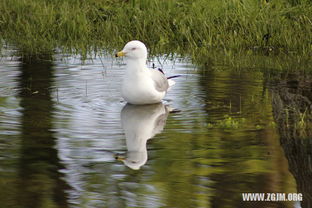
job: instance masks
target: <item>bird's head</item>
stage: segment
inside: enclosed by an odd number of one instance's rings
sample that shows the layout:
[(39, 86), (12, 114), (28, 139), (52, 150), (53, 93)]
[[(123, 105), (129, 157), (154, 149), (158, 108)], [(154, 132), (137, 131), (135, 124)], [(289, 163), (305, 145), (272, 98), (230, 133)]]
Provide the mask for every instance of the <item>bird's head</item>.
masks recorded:
[(124, 47), (122, 51), (118, 52), (116, 55), (116, 57), (124, 56), (131, 59), (146, 59), (147, 57), (147, 49), (143, 42), (137, 40), (133, 40), (133, 41), (128, 42)]
[(127, 166), (130, 168), (134, 170), (139, 170), (141, 166), (142, 166), (146, 163), (148, 158), (146, 149), (145, 151), (128, 151), (126, 156), (122, 155), (116, 155), (115, 158), (116, 160), (121, 161)]

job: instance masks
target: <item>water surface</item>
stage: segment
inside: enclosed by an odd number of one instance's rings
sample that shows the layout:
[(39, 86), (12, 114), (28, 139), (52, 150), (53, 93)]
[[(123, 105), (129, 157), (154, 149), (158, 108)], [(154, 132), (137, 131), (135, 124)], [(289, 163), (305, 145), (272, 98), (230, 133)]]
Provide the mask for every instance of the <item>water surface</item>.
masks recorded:
[(187, 59), (161, 57), (150, 60), (149, 67), (154, 63), (158, 67), (162, 67), (168, 75), (179, 74), (183, 76), (176, 79), (176, 84), (164, 99), (163, 104), (148, 106), (128, 106), (121, 97), (119, 90), (125, 66), (122, 60), (117, 60), (109, 56), (95, 57), (82, 61), (79, 56), (55, 55), (52, 62), (51, 57), (23, 59), (11, 56), (9, 52), (1, 59), (0, 70), (0, 207), (180, 207), (300, 207), (299, 202), (243, 202), (241, 194), (245, 192), (260, 193), (297, 193), (297, 183), (289, 169), (287, 158), (280, 143), (280, 139), (273, 116), (272, 107), (272, 93), (268, 87), (264, 76), (260, 71), (239, 73), (230, 69), (222, 71), (208, 71), (204, 73)]

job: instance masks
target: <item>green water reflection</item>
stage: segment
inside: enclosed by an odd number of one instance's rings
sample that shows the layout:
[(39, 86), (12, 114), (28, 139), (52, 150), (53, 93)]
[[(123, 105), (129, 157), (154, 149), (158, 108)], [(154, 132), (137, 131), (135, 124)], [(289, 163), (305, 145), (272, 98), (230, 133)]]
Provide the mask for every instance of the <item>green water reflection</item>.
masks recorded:
[[(53, 81), (53, 65), (51, 61), (45, 61), (30, 58), (26, 60), (21, 60), (19, 65), (20, 75), (16, 77), (18, 85), (18, 92), (20, 111), (20, 124), (18, 130), (20, 134), (11, 139), (18, 140), (18, 144), (11, 144), (18, 146), (10, 148), (19, 148), (18, 152), (14, 156), (14, 160), (10, 159), (11, 163), (5, 166), (0, 166), (4, 171), (10, 169), (11, 174), (5, 174), (2, 178), (2, 198), (0, 203), (2, 207), (60, 207), (67, 207), (66, 196), (64, 190), (66, 183), (61, 179), (62, 175), (57, 171), (62, 167), (59, 161), (55, 147), (55, 138), (52, 131), (52, 115), (54, 110), (53, 103), (51, 99), (50, 88)], [(3, 141), (10, 138), (3, 136)], [(10, 143), (17, 141), (7, 141)]]
[[(123, 66), (112, 63), (113, 70), (103, 77), (96, 63), (88, 64), (83, 69), (77, 61), (70, 67), (64, 63), (33, 59), (16, 61), (17, 64), (9, 67), (8, 61), (0, 68), (3, 73), (10, 74), (15, 80), (0, 78), (1, 88), (8, 84), (13, 91), (2, 96), (0, 100), (1, 112), (0, 117), (1, 129), (0, 140), (1, 144), (0, 163), (0, 207), (176, 207), (257, 207), (294, 207), (294, 202), (243, 202), (241, 193), (245, 192), (260, 193), (273, 193), (277, 192), (290, 193), (297, 192), (296, 182), (288, 166), (287, 156), (292, 155), (281, 143), (272, 110), (272, 95), (261, 72), (238, 73), (231, 71), (207, 71), (201, 74), (191, 69), (191, 64), (182, 62), (170, 73), (178, 73), (183, 75), (177, 82), (175, 87), (168, 95), (165, 104), (176, 109), (175, 113), (168, 113), (161, 104), (165, 118), (157, 119), (152, 116), (155, 109), (145, 109), (152, 112), (150, 117), (133, 110), (136, 124), (161, 124), (148, 135), (153, 136), (144, 146), (144, 162), (138, 170), (133, 170), (115, 159), (115, 155), (126, 155), (131, 141), (126, 139), (122, 125), (122, 109), (125, 105), (116, 91)], [(102, 63), (111, 63), (110, 57)], [(118, 81), (108, 82), (115, 77)]]

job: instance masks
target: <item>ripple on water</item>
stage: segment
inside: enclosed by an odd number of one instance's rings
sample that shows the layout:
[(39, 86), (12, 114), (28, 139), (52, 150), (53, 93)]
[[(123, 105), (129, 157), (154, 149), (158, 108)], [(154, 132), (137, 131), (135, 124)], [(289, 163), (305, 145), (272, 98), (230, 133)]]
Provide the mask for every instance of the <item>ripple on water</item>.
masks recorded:
[[(164, 130), (147, 142), (148, 161), (138, 170), (133, 170), (127, 167), (120, 161), (115, 160), (116, 155), (127, 156), (127, 143), (121, 124), (121, 111), (125, 104), (122, 100), (119, 90), (125, 64), (115, 61), (110, 57), (96, 57), (92, 60), (81, 61), (81, 57), (68, 56), (64, 60), (61, 56), (47, 66), (54, 75), (37, 77), (41, 81), (47, 79), (50, 94), (36, 97), (19, 97), (18, 91), (21, 80), (17, 78), (23, 65), (16, 61), (11, 62), (7, 60), (0, 67), (0, 109), (0, 170), (13, 172), (15, 165), (29, 157), (31, 162), (23, 165), (30, 178), (34, 175), (31, 171), (41, 174), (34, 162), (45, 164), (49, 167), (59, 167), (60, 179), (70, 187), (57, 193), (66, 193), (66, 202), (76, 207), (159, 207), (190, 206), (204, 202), (210, 203), (208, 197), (237, 195), (242, 192), (242, 187), (258, 187), (261, 193), (263, 185), (258, 186), (257, 181), (264, 181), (268, 178), (276, 178), (270, 169), (284, 163), (281, 154), (275, 154), (275, 160), (266, 155), (269, 144), (275, 148), (276, 133), (264, 123), (272, 120), (269, 98), (259, 96), (263, 91), (260, 78), (252, 78), (250, 74), (245, 75), (228, 72), (208, 72), (204, 75), (200, 74), (192, 64), (184, 61), (162, 58), (150, 60), (163, 69), (169, 76), (177, 74), (183, 75), (175, 79), (176, 84), (168, 94), (164, 103), (178, 112), (169, 114)], [(34, 158), (31, 157), (33, 149), (24, 143), (46, 136), (47, 144)], [(45, 135), (36, 128), (30, 134), (24, 130), (25, 126), (34, 127), (31, 119), (39, 119), (45, 121), (41, 124), (49, 133)], [(242, 118), (246, 119), (249, 123), (239, 123), (226, 129), (221, 125), (214, 125), (227, 120), (237, 122)], [(49, 159), (38, 157), (47, 152), (57, 153), (57, 157)], [(39, 117), (32, 117), (28, 121), (25, 107)], [(37, 177), (35, 181), (45, 185), (45, 179), (50, 175), (45, 173), (42, 181)], [(40, 107), (40, 100), (50, 101), (45, 103), (48, 109)], [(255, 126), (260, 123), (266, 128), (255, 130)], [(18, 178), (9, 178), (8, 182), (21, 180)], [(282, 178), (290, 179), (283, 171)], [(285, 182), (280, 183), (285, 187), (291, 186)], [(258, 101), (257, 97), (262, 98), (268, 102)], [(22, 146), (18, 143), (26, 138)], [(25, 102), (21, 108), (20, 99)], [(51, 187), (50, 184), (42, 187)], [(190, 201), (188, 197), (195, 198)], [(37, 120), (34, 124), (41, 123)], [(53, 182), (52, 178), (47, 183)], [(58, 174), (52, 173), (53, 177)], [(4, 170), (8, 166), (12, 167)]]

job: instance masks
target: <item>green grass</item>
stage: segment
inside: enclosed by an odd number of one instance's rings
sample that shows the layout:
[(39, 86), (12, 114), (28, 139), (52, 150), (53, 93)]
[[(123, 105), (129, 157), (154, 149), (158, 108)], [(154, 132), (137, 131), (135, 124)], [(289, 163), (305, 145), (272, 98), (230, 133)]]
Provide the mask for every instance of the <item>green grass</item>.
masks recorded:
[(207, 128), (213, 128), (230, 129), (237, 129), (241, 127), (246, 121), (246, 119), (244, 118), (237, 118), (226, 115), (223, 120), (219, 120), (215, 123), (209, 123), (207, 124)]
[(293, 52), (305, 55), (310, 55), (312, 50), (312, 4), (307, 0), (274, 0), (268, 2), (253, 0), (153, 0), (84, 0), (1, 0), (0, 5), (0, 34), (5, 44), (13, 45), (24, 53), (31, 54), (53, 53), (54, 50), (58, 49), (64, 52), (86, 54), (107, 49), (121, 48), (124, 43), (132, 39), (139, 39), (146, 43), (154, 54), (161, 53), (185, 53), (191, 55), (200, 53), (204, 56), (212, 50), (222, 50), (231, 52), (250, 50), (259, 50), (288, 53)]

